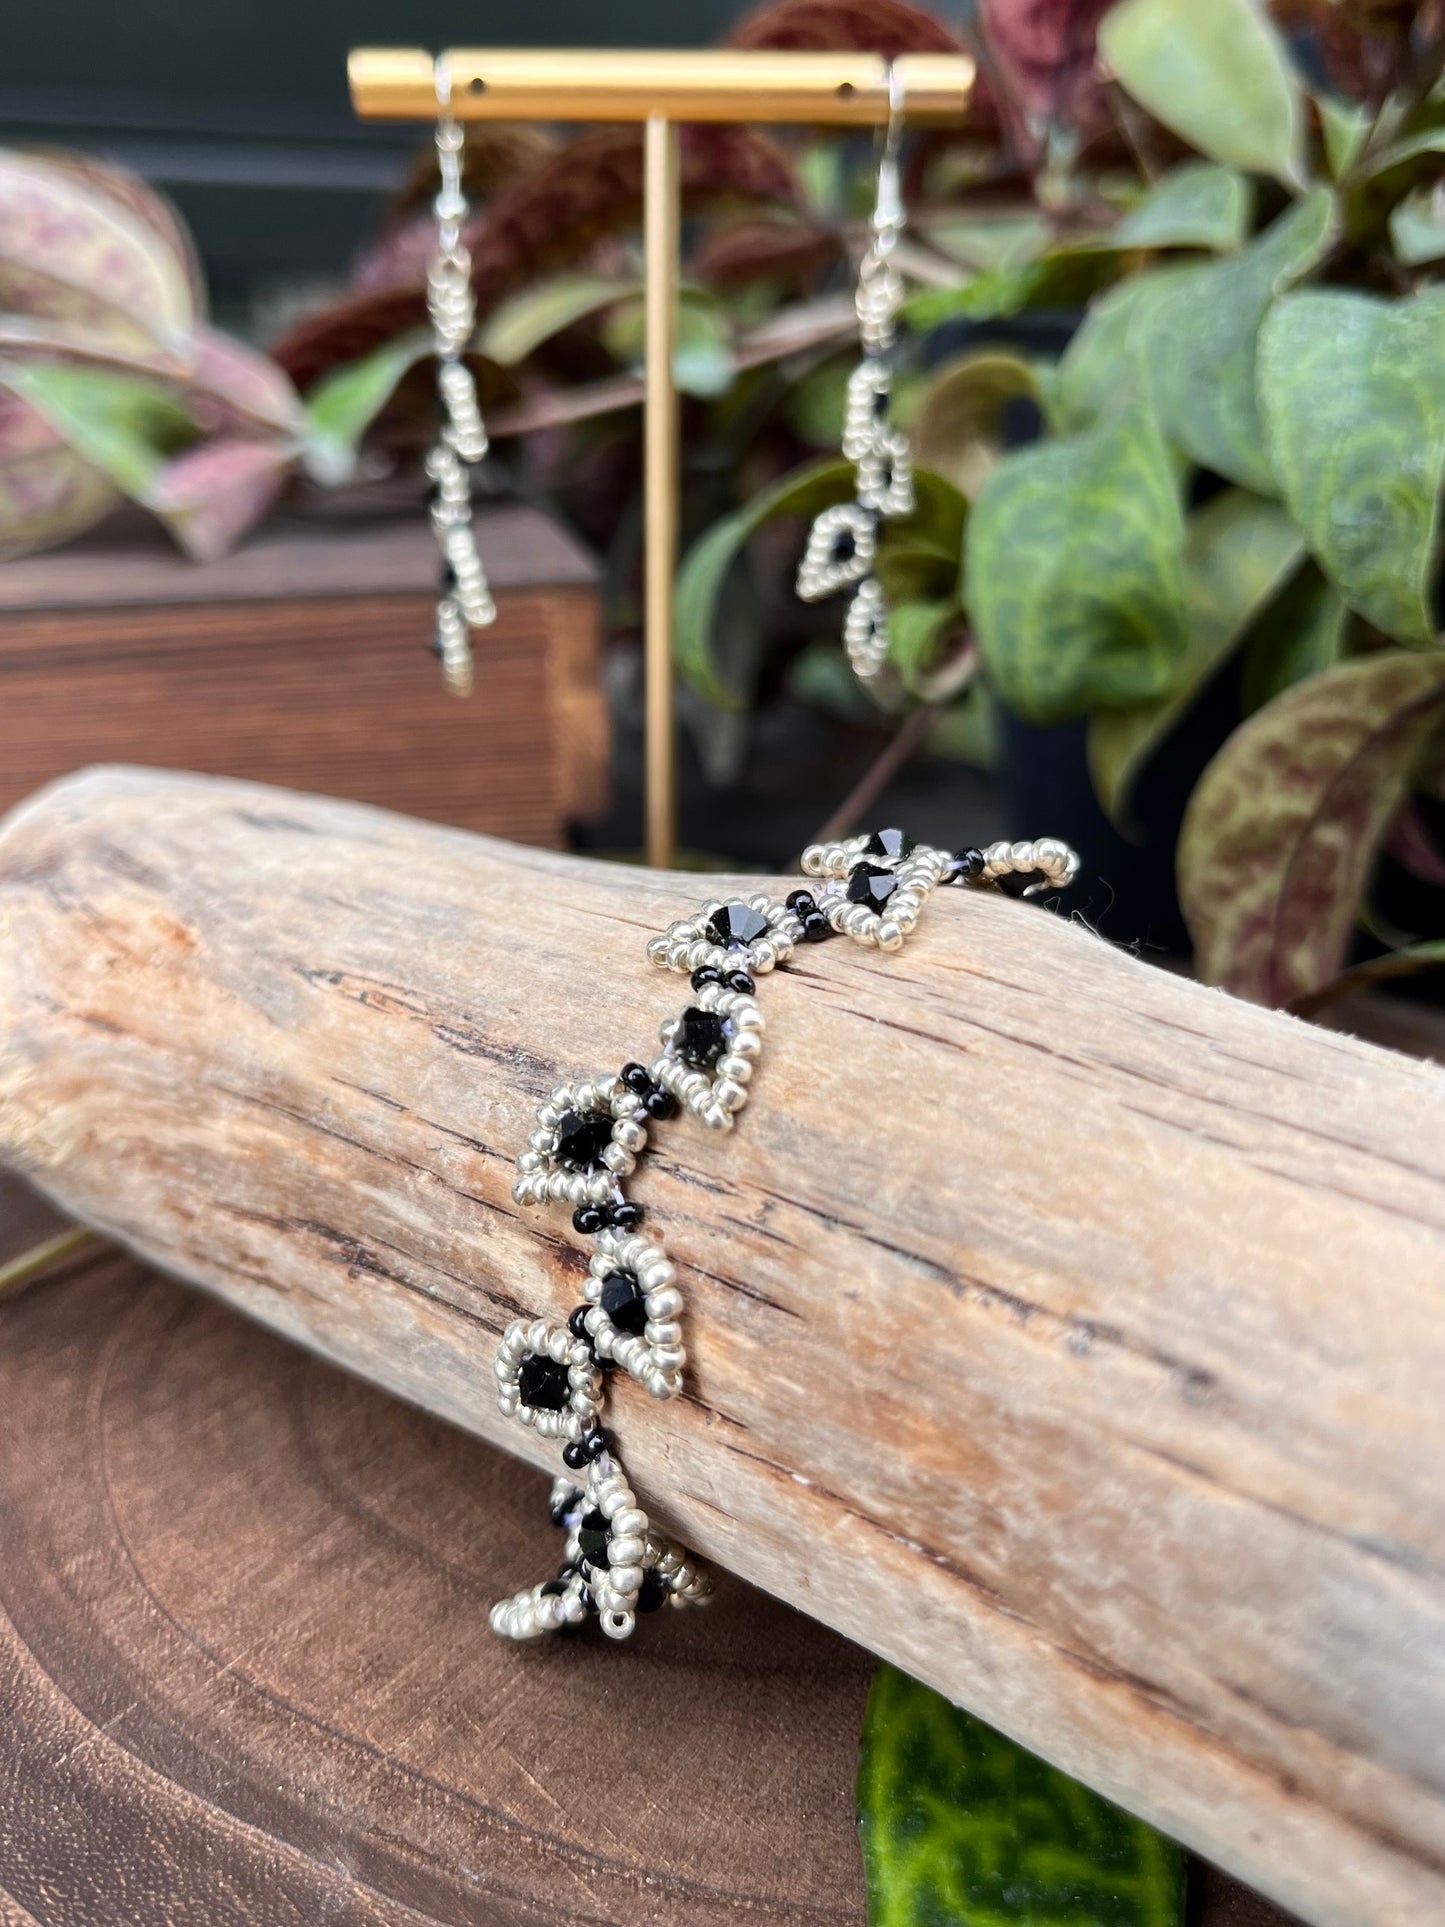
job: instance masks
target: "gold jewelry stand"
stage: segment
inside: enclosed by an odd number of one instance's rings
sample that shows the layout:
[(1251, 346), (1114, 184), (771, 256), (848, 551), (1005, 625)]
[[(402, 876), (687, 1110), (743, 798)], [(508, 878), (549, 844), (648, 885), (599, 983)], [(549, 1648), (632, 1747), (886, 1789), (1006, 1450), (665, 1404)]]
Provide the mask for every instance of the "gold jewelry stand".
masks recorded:
[[(678, 291), (679, 235), (678, 123), (693, 121), (883, 126), (889, 119), (889, 64), (879, 55), (846, 52), (510, 50), (462, 49), (440, 56), (451, 78), (450, 111), (458, 119), (644, 122), (645, 410), (644, 436), (646, 755), (646, 856), (651, 866), (668, 867), (676, 850), (676, 754), (673, 691), (673, 585), (678, 525), (677, 403), (672, 371)], [(361, 118), (432, 121), (438, 110), (433, 56), (419, 49), (357, 49), (348, 60), (353, 107)], [(957, 121), (967, 109), (975, 76), (973, 62), (962, 55), (905, 55), (892, 64), (908, 119)]]

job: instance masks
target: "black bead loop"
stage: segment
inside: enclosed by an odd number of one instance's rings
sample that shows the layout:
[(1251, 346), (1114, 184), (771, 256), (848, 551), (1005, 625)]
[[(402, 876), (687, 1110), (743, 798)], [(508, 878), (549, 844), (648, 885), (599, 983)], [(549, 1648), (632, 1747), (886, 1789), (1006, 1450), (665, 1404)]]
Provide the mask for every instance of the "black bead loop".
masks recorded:
[(635, 1203), (624, 1200), (610, 1207), (610, 1223), (613, 1228), (626, 1232), (636, 1231), (641, 1225), (644, 1218), (643, 1208)]
[(691, 987), (695, 990), (700, 990), (710, 983), (721, 983), (723, 974), (714, 966), (704, 965), (693, 971), (690, 979)]
[(756, 993), (754, 979), (745, 971), (734, 971), (727, 974), (723, 980), (725, 988), (741, 995), (752, 996)]
[(630, 1091), (644, 1098), (653, 1087), (653, 1082), (645, 1066), (636, 1062), (629, 1062), (623, 1066), (619, 1079)]
[(586, 1327), (585, 1321), (587, 1314), (591, 1308), (587, 1303), (578, 1305), (568, 1316), (568, 1328), (574, 1336), (591, 1344), (591, 1337)]

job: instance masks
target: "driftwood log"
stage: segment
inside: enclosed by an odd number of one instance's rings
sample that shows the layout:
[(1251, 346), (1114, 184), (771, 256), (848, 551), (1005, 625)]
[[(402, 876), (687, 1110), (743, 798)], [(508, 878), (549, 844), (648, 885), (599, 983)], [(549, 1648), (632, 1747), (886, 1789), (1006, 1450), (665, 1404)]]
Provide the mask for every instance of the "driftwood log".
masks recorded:
[[(944, 892), (900, 957), (829, 943), (764, 985), (768, 1037), (753, 1101), (727, 1139), (674, 1125), (635, 1190), (685, 1276), (692, 1366), (688, 1397), (661, 1407), (621, 1384), (611, 1414), (633, 1480), (660, 1521), (703, 1553), (873, 1647), (1313, 1921), (1415, 1924), (1445, 1915), (1445, 1085), (1441, 1071), (1168, 978), (1068, 924), (1000, 898)], [(714, 886), (518, 849), (344, 805), (229, 783), (111, 770), (64, 782), (18, 812), (0, 835), (0, 1152), (73, 1213), (402, 1396), (512, 1450), (537, 1444), (496, 1412), (490, 1353), (510, 1317), (570, 1308), (585, 1260), (563, 1213), (519, 1213), (511, 1202), (512, 1157), (551, 1085), (643, 1054), (682, 986), (644, 961), (645, 938)], [(498, 1559), (498, 1593), (534, 1578)]]

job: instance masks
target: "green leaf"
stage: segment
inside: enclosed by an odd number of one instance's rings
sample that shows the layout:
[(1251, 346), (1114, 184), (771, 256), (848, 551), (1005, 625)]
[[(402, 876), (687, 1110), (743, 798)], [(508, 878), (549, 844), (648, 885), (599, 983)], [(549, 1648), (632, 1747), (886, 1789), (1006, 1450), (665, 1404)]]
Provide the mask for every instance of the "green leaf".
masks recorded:
[(1185, 1856), (1172, 1842), (891, 1666), (881, 1664), (874, 1676), (863, 1732), (857, 1802), (872, 1927), (1183, 1927)]
[(1355, 292), (1310, 290), (1281, 299), (1260, 333), (1259, 390), (1272, 463), (1288, 503), (1322, 565), (1350, 604), (1386, 633), (1402, 641), (1429, 642), (1434, 638), (1427, 598), (1439, 526), (1439, 495), (1445, 476), (1445, 288), (1393, 303)]
[(890, 607), (888, 616), (889, 658), (909, 689), (916, 692), (936, 664), (944, 643), (961, 618), (961, 606), (956, 599), (931, 601), (906, 602)]
[(1390, 240), (1397, 260), (1407, 266), (1415, 266), (1445, 258), (1445, 222), (1435, 193), (1431, 190), (1403, 202), (1392, 211), (1389, 221)]
[(1235, 169), (1208, 162), (1182, 164), (1163, 176), (1117, 225), (1113, 238), (1117, 244), (1144, 247), (1194, 247), (1226, 252), (1238, 248), (1248, 235), (1253, 213), (1254, 193), (1252, 184)]
[(1180, 897), (1195, 946), (1195, 966), (1204, 979), (1262, 1003), (1283, 1007), (1313, 993), (1338, 974), (1374, 857), (1410, 786), (1418, 758), (1445, 715), (1445, 655), (1389, 650), (1339, 665), (1288, 690), (1236, 730), (1212, 761), (1190, 799), (1177, 854)]
[(676, 658), (680, 671), (709, 700), (723, 708), (739, 708), (742, 694), (725, 686), (717, 672), (712, 645), (718, 603), (727, 577), (750, 537), (770, 520), (782, 515), (814, 516), (825, 507), (852, 499), (856, 480), (852, 463), (832, 458), (792, 472), (741, 509), (719, 521), (694, 543), (684, 558), (676, 580), (674, 620)]
[(1127, 710), (1104, 710), (1091, 719), (1087, 750), (1094, 786), (1104, 809), (1117, 822), (1124, 818), (1136, 778), (1243, 635), (1252, 618), (1298, 565), (1304, 548), (1300, 532), (1280, 505), (1235, 489), (1220, 494), (1188, 519), (1184, 558), (1189, 640), (1168, 693), (1154, 703)]
[(76, 365), (8, 362), (0, 365), (0, 383), (22, 397), (72, 449), (134, 499), (143, 500), (168, 459), (195, 439), (195, 424), (166, 385), (148, 380)]
[(29, 404), (0, 387), (0, 560), (9, 560), (64, 541), (97, 522), (120, 498), (109, 479), (80, 457)]
[(1291, 187), (1302, 182), (1305, 127), (1302, 84), (1277, 31), (1254, 0), (1123, 0), (1102, 20), (1098, 48), (1124, 88), (1158, 120), (1211, 159), (1252, 172), (1271, 174)]
[(1145, 404), (1135, 402), (1081, 437), (1022, 450), (1003, 459), (971, 511), (965, 546), (967, 597), (985, 666), (999, 698), (1026, 720), (1053, 723), (1104, 706), (1128, 706), (1157, 699), (1168, 690), (1188, 644), (1182, 557), (1183, 527), (1176, 476), (1158, 427)]
[(580, 274), (569, 274), (537, 283), (502, 302), (483, 323), (477, 335), (478, 351), (500, 366), (515, 366), (533, 353), (538, 347), (576, 322), (623, 299), (637, 296), (641, 284), (637, 278)]
[(1340, 660), (1348, 619), (1347, 604), (1313, 561), (1308, 559), (1252, 627), (1246, 646), (1240, 698), (1245, 714), (1251, 714), (1291, 686), (1321, 672)]
[(1090, 426), (1100, 415), (1143, 392), (1144, 353), (1152, 331), (1152, 318), (1156, 305), (1164, 301), (1179, 278), (1192, 272), (1184, 267), (1167, 267), (1155, 272), (1131, 277), (1096, 301), (1063, 355), (1046, 390), (1047, 409), (1055, 427), (1066, 433)]
[(320, 482), (335, 485), (349, 478), (354, 471), (356, 452), (365, 432), (393, 394), (399, 381), (415, 362), (431, 352), (430, 336), (424, 329), (409, 330), (366, 355), (335, 369), (312, 388), (304, 401), (304, 455), (309, 470)]
[(1319, 117), (1326, 159), (1332, 178), (1338, 182), (1346, 173), (1363, 147), (1372, 125), (1372, 116), (1368, 109), (1357, 103), (1326, 95), (1316, 96), (1315, 104)]
[(919, 398), (912, 440), (915, 463), (951, 480), (966, 498), (978, 494), (1004, 448), (1008, 413), (1020, 402), (1037, 403), (1039, 382), (1031, 366), (1015, 354), (988, 348), (947, 362), (929, 378)]
[(1140, 341), (1151, 397), (1166, 436), (1196, 463), (1257, 492), (1276, 493), (1276, 485), (1266, 453), (1256, 396), (1255, 364), (1259, 325), (1275, 296), (1319, 262), (1334, 235), (1334, 206), (1329, 190), (1320, 189), (1286, 213), (1237, 256), (1220, 262), (1179, 271), (1149, 312), (1147, 336)]
[(909, 324), (923, 331), (954, 318), (988, 319), (1011, 315), (1027, 307), (1078, 308), (1092, 300), (1099, 290), (1117, 279), (1127, 262), (1124, 253), (1106, 236), (1054, 248), (1030, 262), (983, 271), (961, 288), (930, 288), (908, 298), (902, 311)]

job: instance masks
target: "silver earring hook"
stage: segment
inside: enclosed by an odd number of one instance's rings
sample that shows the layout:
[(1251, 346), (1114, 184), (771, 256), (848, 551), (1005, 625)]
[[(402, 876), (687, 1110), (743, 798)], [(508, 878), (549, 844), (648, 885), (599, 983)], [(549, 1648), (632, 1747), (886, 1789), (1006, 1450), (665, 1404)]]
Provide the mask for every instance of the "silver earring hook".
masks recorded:
[(898, 163), (904, 128), (904, 84), (897, 62), (890, 61), (887, 68), (888, 114), (878, 172), (876, 200), (871, 225), (878, 238), (889, 237), (885, 246), (902, 231), (906, 223), (902, 199), (900, 172)]

